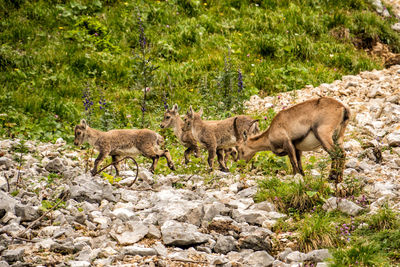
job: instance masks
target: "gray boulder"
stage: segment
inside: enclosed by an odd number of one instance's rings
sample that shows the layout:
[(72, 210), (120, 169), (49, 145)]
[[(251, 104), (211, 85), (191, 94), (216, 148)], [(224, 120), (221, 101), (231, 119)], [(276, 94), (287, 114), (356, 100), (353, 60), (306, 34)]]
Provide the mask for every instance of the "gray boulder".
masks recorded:
[(176, 222), (178, 221), (169, 220), (164, 223), (161, 228), (162, 237), (164, 244), (169, 245), (184, 246), (200, 244), (207, 242), (209, 236), (198, 232), (198, 228), (194, 225), (186, 223)]
[(121, 232), (123, 233), (117, 233), (114, 231), (110, 232), (110, 235), (121, 245), (131, 245), (139, 241), (147, 235), (149, 230), (148, 226), (147, 226), (143, 223), (139, 221), (135, 221), (133, 222), (129, 222), (127, 225), (129, 229), (124, 231)]
[(123, 255), (131, 255), (136, 256), (134, 255), (145, 256), (150, 256), (157, 255), (157, 251), (153, 248), (148, 248), (140, 246), (134, 245), (133, 246), (129, 246), (123, 247), (122, 251)]
[(250, 226), (243, 230), (240, 234), (239, 244), (241, 249), (251, 249), (255, 251), (261, 251), (259, 250), (267, 251), (271, 251), (272, 245), (272, 243), (270, 237), (271, 233), (269, 230), (259, 227), (254, 226)]
[(219, 236), (216, 243), (214, 247), (214, 251), (217, 253), (226, 254), (229, 252), (234, 251), (236, 251), (238, 246), (238, 241), (237, 243), (236, 239), (231, 236), (226, 236), (220, 235), (222, 236)]
[(7, 211), (8, 212), (15, 213), (15, 206), (18, 202), (18, 201), (11, 197), (6, 193), (0, 190), (0, 209), (3, 209)]
[(65, 168), (65, 167), (61, 159), (60, 158), (56, 158), (50, 161), (49, 161), (45, 167), (45, 168), (48, 172), (57, 173), (62, 173)]
[(15, 205), (15, 212), (16, 216), (21, 217), (21, 221), (23, 222), (26, 221), (32, 221), (36, 219), (40, 216), (39, 209), (38, 207), (34, 206), (20, 204), (16, 204), (18, 205)]
[(2, 259), (3, 259), (9, 263), (15, 262), (17, 261), (21, 261), (23, 260), (23, 256), (25, 252), (25, 249), (23, 248), (18, 248), (16, 249), (10, 250), (6, 250), (2, 252)]
[(74, 186), (73, 184), (70, 188), (71, 198), (81, 202), (82, 201), (87, 201), (93, 203), (100, 203), (104, 199), (115, 202), (115, 198), (113, 194), (113, 188), (108, 182), (102, 181), (90, 176), (90, 177), (84, 174), (78, 177), (73, 181)]
[(252, 253), (244, 258), (244, 263), (248, 265), (246, 266), (261, 267), (267, 267), (272, 266), (273, 262), (274, 262), (274, 258), (266, 252), (264, 251), (259, 251)]
[(317, 250), (311, 251), (310, 252), (306, 254), (306, 258), (305, 260), (314, 262), (315, 263), (322, 262), (329, 258), (333, 257), (332, 256), (329, 251), (328, 249), (321, 249)]
[(400, 146), (400, 132), (395, 132), (391, 133), (386, 136), (388, 144), (392, 147), (396, 147)]

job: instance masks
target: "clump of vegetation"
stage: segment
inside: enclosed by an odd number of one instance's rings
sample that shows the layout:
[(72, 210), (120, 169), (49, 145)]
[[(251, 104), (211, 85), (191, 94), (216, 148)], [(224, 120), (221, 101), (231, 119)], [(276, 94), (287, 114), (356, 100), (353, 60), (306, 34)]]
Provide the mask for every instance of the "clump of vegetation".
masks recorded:
[(277, 177), (260, 181), (259, 187), (259, 191), (255, 197), (257, 201), (271, 200), (280, 211), (291, 214), (296, 213), (302, 213), (306, 211), (309, 211), (323, 204), (325, 200), (332, 192), (327, 181), (321, 178), (316, 178), (305, 176), (304, 180), (292, 181), (283, 181)]

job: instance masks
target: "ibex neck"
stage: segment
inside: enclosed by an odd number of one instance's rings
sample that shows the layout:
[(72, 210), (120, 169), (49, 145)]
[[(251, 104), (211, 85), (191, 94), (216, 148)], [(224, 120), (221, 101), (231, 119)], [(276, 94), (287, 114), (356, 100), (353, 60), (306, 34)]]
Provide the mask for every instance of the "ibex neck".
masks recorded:
[(88, 127), (86, 131), (86, 139), (88, 143), (92, 146), (95, 146), (95, 144), (100, 136), (103, 132), (92, 128)]
[(182, 119), (181, 119), (179, 115), (177, 115), (176, 118), (173, 130), (175, 135), (179, 138), (177, 139), (181, 139), (183, 130), (184, 123)]
[(250, 138), (247, 142), (247, 146), (256, 152), (263, 151), (271, 151), (272, 149), (271, 143), (269, 137), (269, 132), (268, 130), (254, 137)]

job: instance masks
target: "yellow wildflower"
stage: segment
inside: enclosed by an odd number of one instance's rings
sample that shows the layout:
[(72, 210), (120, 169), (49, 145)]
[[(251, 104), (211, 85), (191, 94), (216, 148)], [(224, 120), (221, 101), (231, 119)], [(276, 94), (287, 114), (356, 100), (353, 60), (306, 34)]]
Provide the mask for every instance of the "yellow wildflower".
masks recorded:
[(254, 73), (250, 73), (251, 77), (252, 76), (256, 75)]
[(59, 29), (61, 30), (65, 28), (60, 26)]

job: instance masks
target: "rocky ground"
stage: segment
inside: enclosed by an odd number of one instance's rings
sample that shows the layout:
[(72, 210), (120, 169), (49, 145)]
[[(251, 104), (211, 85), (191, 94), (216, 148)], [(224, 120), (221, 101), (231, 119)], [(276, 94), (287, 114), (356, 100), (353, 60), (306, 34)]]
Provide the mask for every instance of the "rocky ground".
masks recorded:
[[(294, 250), (296, 246), (287, 238), (291, 233), (276, 234), (271, 230), (277, 219), (287, 216), (278, 212), (273, 203), (268, 202), (254, 203), (253, 198), (257, 190), (256, 180), (263, 177), (248, 177), (245, 182), (237, 176), (215, 172), (220, 187), (214, 188), (204, 183), (204, 177), (196, 175), (153, 175), (144, 168), (140, 168), (139, 179), (134, 185), (128, 188), (134, 177), (134, 172), (128, 170), (123, 172), (123, 180), (110, 182), (103, 177), (86, 175), (81, 153), (73, 150), (61, 139), (54, 144), (46, 144), (28, 141), (23, 144), (18, 140), (0, 140), (0, 242), (1, 266), (110, 266), (114, 265), (141, 266), (301, 266), (305, 263), (316, 266), (327, 266), (323, 261), (331, 256), (326, 248), (306, 253)], [(350, 106), (352, 117), (345, 137), (345, 148), (348, 156), (345, 173), (347, 177), (355, 177), (363, 183), (369, 206), (364, 207), (347, 199), (331, 198), (323, 208), (327, 210), (338, 209), (346, 214), (355, 215), (362, 211), (373, 213), (384, 203), (396, 210), (400, 210), (400, 65), (381, 71), (363, 72), (356, 76), (347, 76), (331, 84), (323, 84), (316, 88), (309, 86), (302, 90), (262, 99), (255, 95), (246, 104), (249, 113), (266, 113), (272, 108), (277, 112), (294, 104), (317, 96), (331, 96)], [(54, 210), (39, 218), (56, 205), (56, 198), (65, 200)], [(173, 186), (177, 181), (186, 189), (179, 189)], [(311, 175), (318, 175), (318, 170), (311, 170)], [(288, 175), (288, 179), (302, 179)]]

